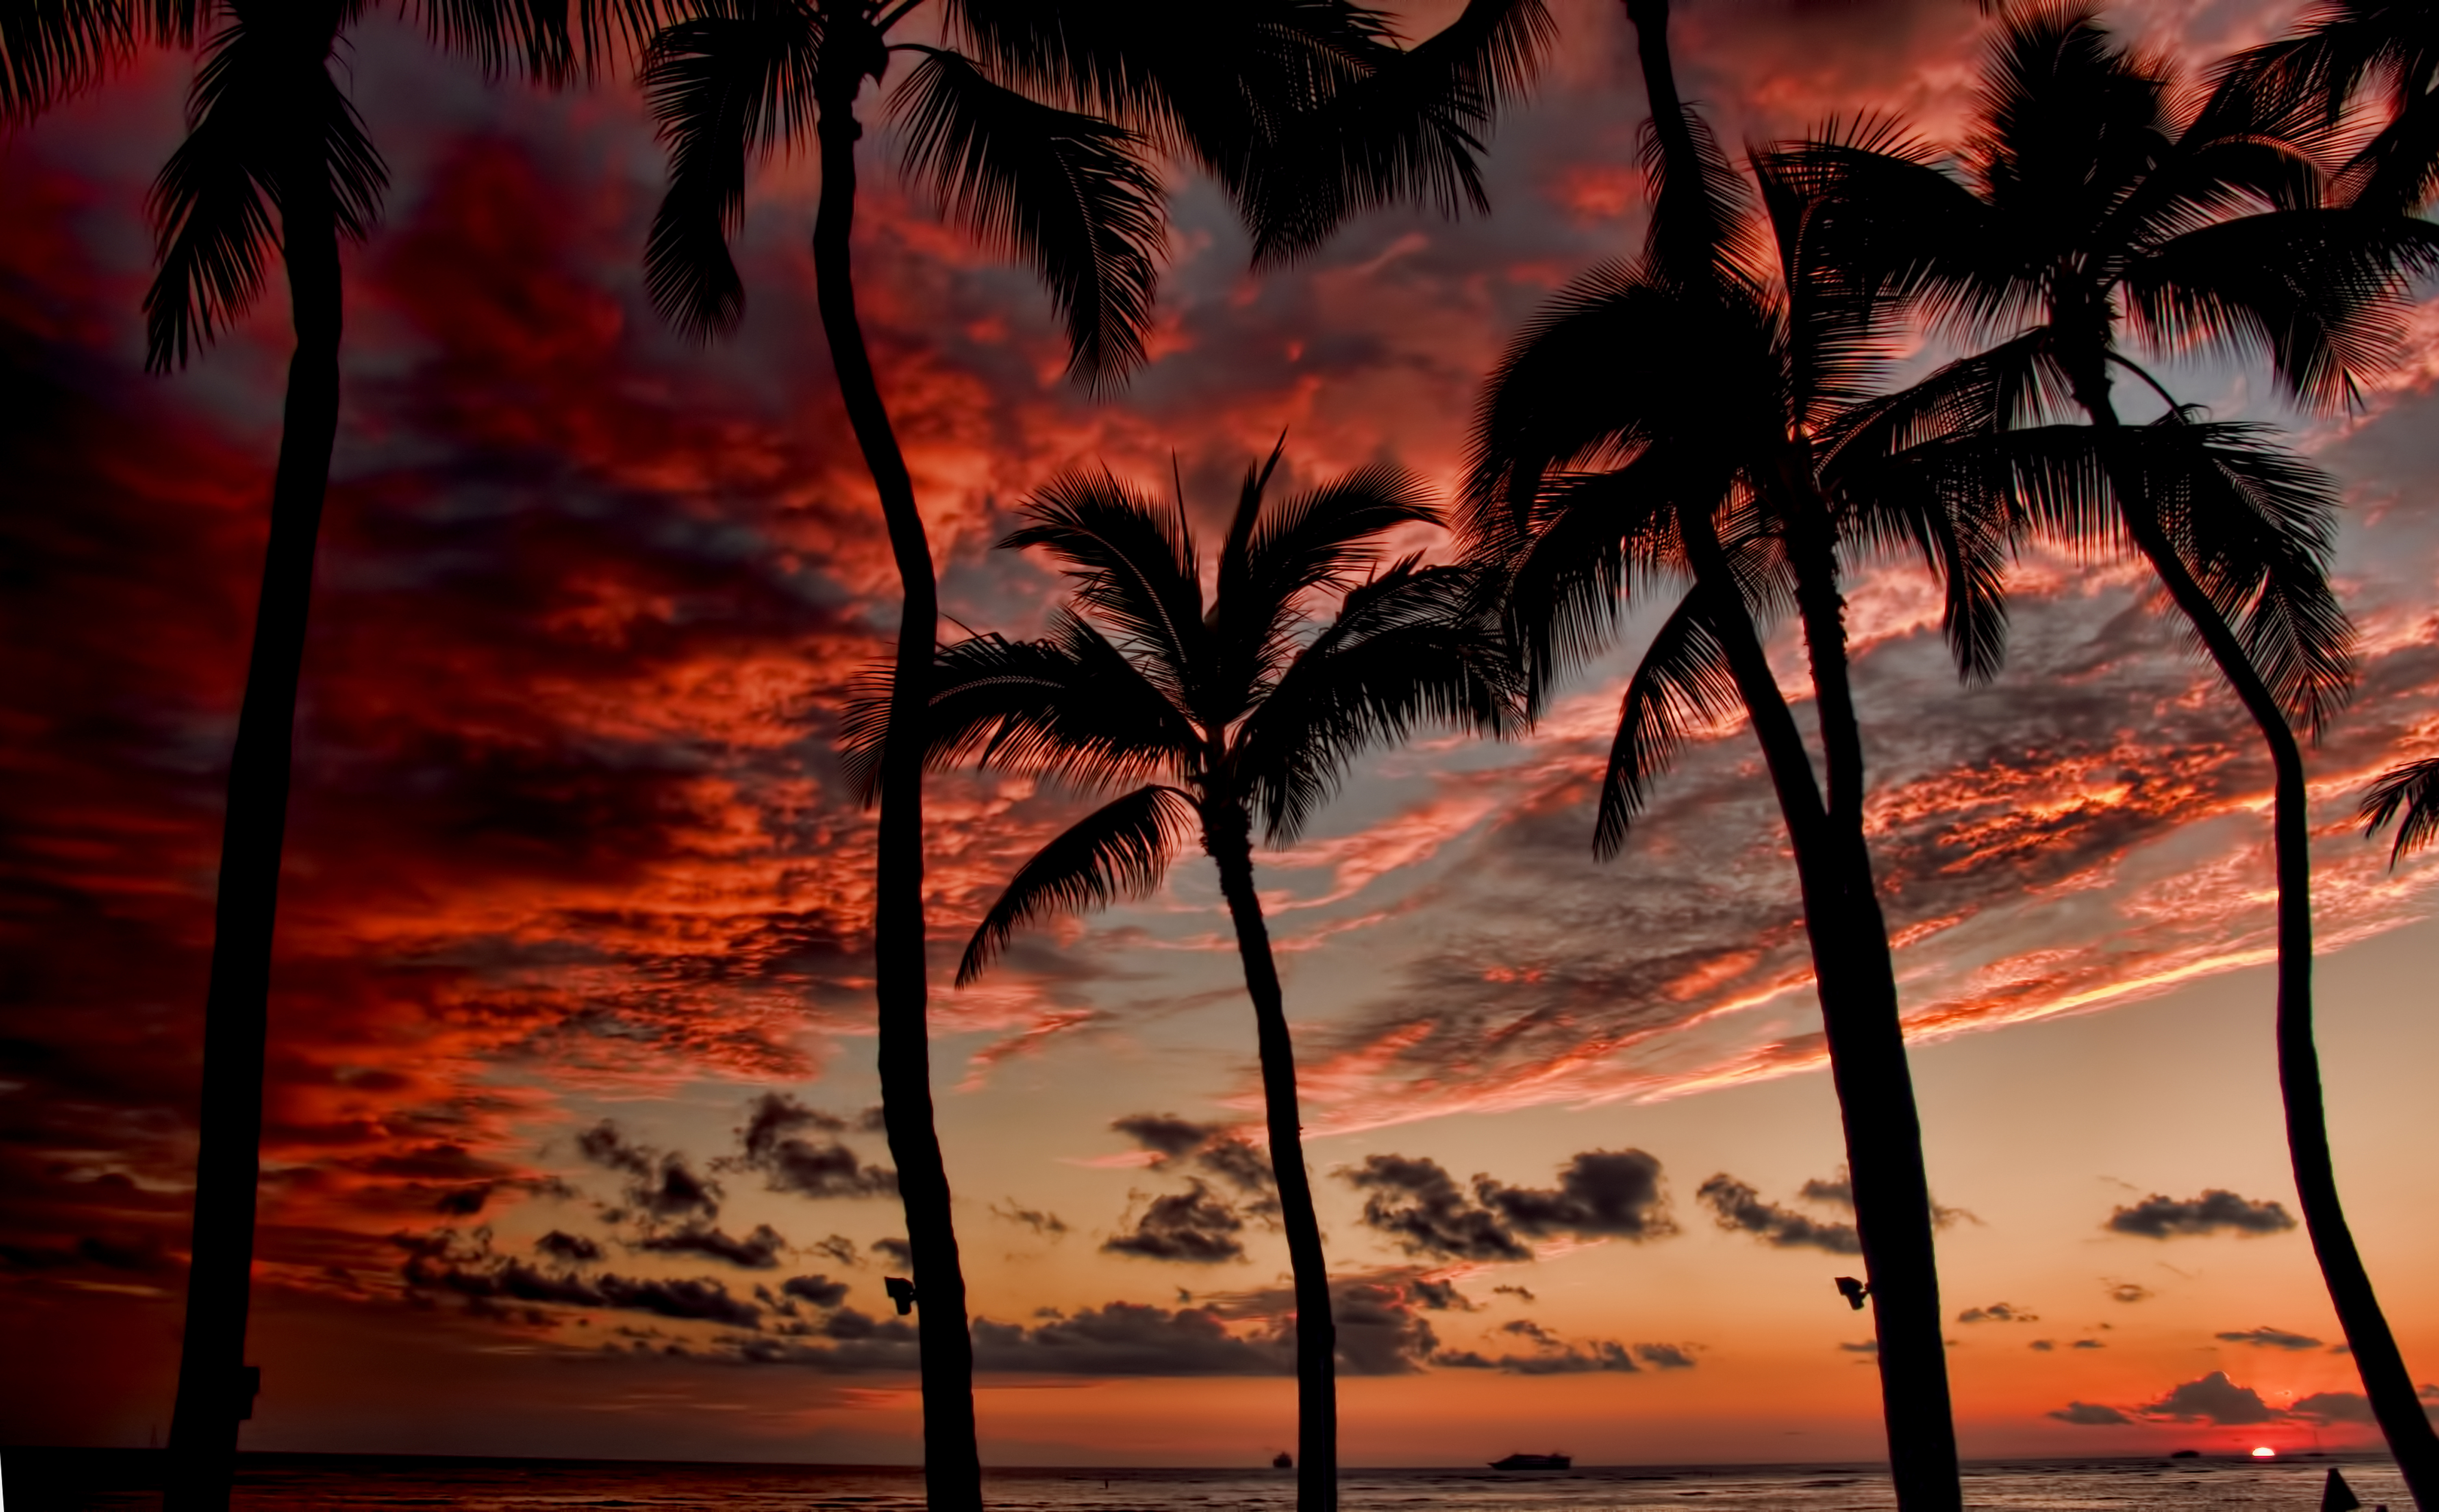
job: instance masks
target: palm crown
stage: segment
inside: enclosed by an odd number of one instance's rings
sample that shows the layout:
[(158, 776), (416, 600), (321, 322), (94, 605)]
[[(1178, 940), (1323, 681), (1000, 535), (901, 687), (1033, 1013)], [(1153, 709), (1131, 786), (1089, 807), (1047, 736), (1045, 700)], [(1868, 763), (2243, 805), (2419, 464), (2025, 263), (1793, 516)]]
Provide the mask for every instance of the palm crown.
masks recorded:
[(901, 51), (919, 59), (889, 94), (907, 174), (987, 245), (1024, 261), (1044, 278), (1068, 332), (1074, 372), (1093, 384), (1115, 379), (1140, 364), (1165, 225), (1158, 161), (1175, 155), (1213, 174), (1232, 196), (1264, 260), (1310, 251), (1352, 210), (1415, 198), (1452, 210), (1487, 204), (1475, 159), (1482, 131), (1502, 100), (1522, 88), (1550, 27), (1540, 0), (1473, 0), (1451, 26), (1413, 49), (1398, 45), (1382, 14), (1346, 0), (1265, 0), (1228, 7), (954, 0), (941, 13), (950, 46), (890, 39), (922, 0), (883, 8), (853, 0), (697, 0), (654, 40), (643, 81), (671, 159), (670, 186), (647, 246), (648, 284), (656, 305), (690, 333), (707, 337), (736, 324), (745, 293), (725, 243), (741, 217), (748, 157), (779, 150), (814, 128), (821, 111), (850, 108), (863, 79), (882, 77)]
[[(1415, 479), (1374, 467), (1265, 507), (1278, 452), (1261, 469), (1248, 471), (1218, 564), (1217, 592), (1205, 604), (1197, 548), (1181, 506), (1164, 506), (1106, 472), (1071, 472), (1043, 489), (1007, 547), (1044, 546), (1061, 562), (1076, 590), (1041, 640), (978, 635), (942, 649), (933, 670), (927, 759), (935, 767), (971, 763), (1057, 777), (1090, 791), (1140, 784), (1077, 823), (1023, 868), (976, 931), (959, 969), (960, 984), (977, 976), (1018, 926), (1050, 913), (1101, 904), (1155, 888), (1180, 846), (1202, 827), (1208, 843), (1242, 847), (1255, 823), (1272, 841), (1292, 839), (1362, 751), (1431, 721), (1504, 733), (1516, 720), (1509, 660), (1477, 611), (1472, 573), (1418, 564), (1413, 556), (1380, 566), (1380, 537), (1397, 527), (1436, 519)], [(878, 696), (859, 700), (846, 730), (850, 760), (868, 773), (878, 757), (886, 703)], [(1340, 594), (1336, 616), (1317, 626), (1308, 617), (1313, 599)]]

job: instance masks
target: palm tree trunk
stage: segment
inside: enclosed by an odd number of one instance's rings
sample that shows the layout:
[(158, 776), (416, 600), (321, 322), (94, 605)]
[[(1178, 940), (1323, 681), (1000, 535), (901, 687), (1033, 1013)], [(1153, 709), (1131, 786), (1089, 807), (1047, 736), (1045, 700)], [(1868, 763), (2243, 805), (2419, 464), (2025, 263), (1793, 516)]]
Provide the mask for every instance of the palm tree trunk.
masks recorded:
[[(2277, 1055), (2290, 1161), (2307, 1232), (2373, 1412), (2419, 1508), (2439, 1512), (2439, 1445), (2350, 1232), (2335, 1179), (2313, 1024), (2308, 799), (2300, 746), (2276, 699), (2150, 510), (2144, 485), (2110, 448), (2107, 471), (2129, 534), (2250, 714), (2272, 757), (2274, 864), (2277, 886)], [(2075, 382), (2077, 400), (2103, 435), (2120, 430), (2104, 365), (2086, 363)]]
[(1240, 807), (1222, 800), (1202, 807), (1204, 844), (1219, 868), (1221, 888), (1237, 934), (1247, 987), (1255, 1008), (1271, 1156), (1290, 1252), (1296, 1306), (1298, 1401), (1297, 1512), (1335, 1512), (1337, 1494), (1335, 1343), (1326, 1265), (1303, 1152), (1294, 1056), (1275, 965), (1254, 881), (1249, 818)]
[(283, 250), (296, 342), (289, 373), (258, 612), (228, 777), (204, 1029), (198, 1161), (187, 1305), (170, 1436), (167, 1506), (174, 1512), (222, 1512), (227, 1505), (240, 1422), (252, 1414), (252, 1388), (244, 1364), (259, 1166), (269, 984), (292, 763), (294, 711), (305, 647), (316, 543), (337, 424), (343, 298), (334, 208), (314, 171), (301, 173), (282, 205)]
[[(1825, 813), (1800, 732), (1778, 686), (1707, 516), (1688, 509), (1682, 514), (1688, 552), (1772, 777), (1796, 861), (1833, 1081), (1837, 1091), (1874, 1320), (1893, 1484), (1901, 1512), (1956, 1512), (1963, 1503), (1939, 1304), (1931, 1200), (1887, 934), (1858, 813)], [(1843, 675), (1843, 639), (1812, 649)]]
[(875, 931), (878, 1060), (885, 1124), (907, 1224), (918, 1313), (927, 1504), (932, 1512), (979, 1512), (982, 1494), (971, 1387), (972, 1349), (949, 1185), (935, 1127), (929, 1071), (923, 872), (922, 787), (927, 686), (937, 625), (936, 588), (924, 524), (872, 369), (856, 309), (850, 253), (856, 186), (855, 148), (862, 132), (853, 111), (863, 77), (851, 37), (833, 34), (825, 50), (818, 127), (822, 178), (813, 243), (818, 305), (845, 405), (879, 495), (903, 594), (887, 731), (881, 766)]

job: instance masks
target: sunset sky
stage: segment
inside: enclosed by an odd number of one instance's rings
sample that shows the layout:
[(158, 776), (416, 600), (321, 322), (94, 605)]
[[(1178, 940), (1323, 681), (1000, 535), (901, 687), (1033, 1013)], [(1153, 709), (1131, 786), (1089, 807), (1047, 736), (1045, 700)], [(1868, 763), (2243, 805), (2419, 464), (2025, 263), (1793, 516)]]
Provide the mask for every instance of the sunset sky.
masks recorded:
[[(782, 158), (757, 173), (739, 253), (751, 303), (735, 339), (688, 346), (645, 302), (639, 257), (665, 169), (630, 83), (552, 97), (483, 80), (389, 20), (365, 23), (344, 64), (392, 177), (384, 223), (347, 258), (347, 384), (306, 674), (279, 941), (252, 1357), (265, 1371), (250, 1448), (915, 1462), (913, 1344), (881, 1291), (901, 1224), (874, 1124), (870, 828), (833, 752), (849, 679), (885, 651), (896, 582), (810, 304), (811, 163)], [(1618, 861), (1592, 858), (1592, 792), (1648, 614), (1527, 740), (1429, 739), (1373, 758), (1296, 846), (1257, 856), (1298, 1041), (1309, 1158), (1338, 1287), (1346, 1462), (1433, 1466), (1558, 1447), (1584, 1463), (1872, 1457), (1881, 1448), (1869, 1325), (1831, 1287), (1860, 1268), (1785, 834), (1741, 724), (1695, 744)], [(2121, 562), (2034, 556), (2017, 565), (2008, 667), (1986, 687), (1957, 685), (1919, 563), (1860, 562), (1850, 593), (1878, 860), (1914, 1041), (1967, 1455), (2375, 1443), (2295, 1209), (2271, 1062), (2267, 767), (2235, 707)], [(289, 339), (283, 291), (180, 376), (142, 375), (146, 185), (177, 138), (189, 59), (158, 55), (0, 145), (0, 1443), (140, 1444), (169, 1427), (221, 784), (245, 655)], [(1073, 792), (965, 774), (930, 788), (935, 1089), (976, 1327), (986, 1463), (1255, 1465), (1293, 1439), (1284, 1242), (1266, 1211), (1251, 1015), (1208, 862), (1191, 855), (1154, 899), (1028, 935), (974, 988), (945, 986), (969, 930), (1015, 865), (1080, 809)], [(1034, 634), (1060, 592), (1042, 561), (994, 549), (1028, 491), (1077, 463), (1184, 491), (1207, 529), (1280, 432), (1298, 485), (1386, 460), (1452, 487), (1483, 372), (1526, 316), (1578, 271), (1638, 247), (1645, 214), (1630, 32), (1610, 0), (1553, 0), (1561, 40), (1535, 94), (1490, 143), (1491, 216), (1367, 215), (1304, 264), (1257, 276), (1213, 186), (1180, 171), (1151, 365), (1106, 400), (1069, 383), (1046, 298), (896, 187), (875, 131), (858, 245), (864, 316), (958, 622)], [(2343, 420), (2283, 411), (2258, 371), (2168, 363), (2169, 382), (2219, 416), (2278, 421), (2345, 487), (2340, 586), (2363, 635), (2360, 691), (2313, 756), (2323, 1037), (2340, 1181), (2415, 1380), (2439, 1380), (2439, 1192), (2430, 1172), (2439, 860), (2388, 867), (2348, 818), (2372, 773), (2439, 744), (2439, 303), (2419, 313), (2412, 359)], [(1673, 32), (1682, 81), (1733, 145), (1875, 108), (1952, 139), (1988, 23), (1967, 0), (1688, 0)], [(2116, 27), (2198, 63), (2283, 28), (2295, 0), (2165, 0), (2108, 12)], [(1771, 649), (1793, 693), (1801, 645), (1784, 629)]]

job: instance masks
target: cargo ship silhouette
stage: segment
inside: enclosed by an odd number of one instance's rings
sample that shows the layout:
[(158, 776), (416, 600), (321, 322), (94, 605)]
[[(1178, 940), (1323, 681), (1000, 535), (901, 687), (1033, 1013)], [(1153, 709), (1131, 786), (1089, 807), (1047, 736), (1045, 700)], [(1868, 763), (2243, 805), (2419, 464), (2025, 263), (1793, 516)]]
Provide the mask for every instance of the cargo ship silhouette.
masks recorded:
[(1490, 1463), (1489, 1468), (1504, 1470), (1567, 1469), (1572, 1466), (1572, 1458), (1564, 1453), (1554, 1451), (1547, 1453), (1512, 1453), (1501, 1460)]

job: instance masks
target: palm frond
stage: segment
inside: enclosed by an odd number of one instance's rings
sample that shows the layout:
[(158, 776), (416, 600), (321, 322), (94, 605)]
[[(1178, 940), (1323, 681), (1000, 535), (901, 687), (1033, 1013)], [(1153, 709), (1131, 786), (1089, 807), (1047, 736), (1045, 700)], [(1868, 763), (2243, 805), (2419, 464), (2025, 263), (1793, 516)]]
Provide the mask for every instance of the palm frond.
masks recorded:
[[(1063, 609), (1055, 614), (1048, 638), (1015, 642), (994, 635), (976, 636), (944, 647), (935, 656), (923, 733), (926, 768), (938, 771), (968, 764), (1065, 781), (1089, 791), (1190, 770), (1200, 758), (1200, 742), (1190, 719), (1088, 623)], [(876, 794), (890, 710), (891, 667), (884, 662), (858, 677), (841, 724), (841, 751), (850, 779), (867, 804)]]
[(1522, 726), (1515, 666), (1483, 604), (1472, 571), (1451, 567), (1421, 569), (1409, 558), (1348, 593), (1337, 615), (1287, 668), (1232, 741), (1231, 765), (1273, 842), (1291, 841), (1365, 750), (1397, 741), (1425, 722), (1503, 736)]
[(1098, 909), (1119, 899), (1146, 897), (1157, 888), (1177, 850), (1199, 831), (1200, 818), (1191, 796), (1176, 789), (1155, 784), (1140, 788), (1095, 810), (1042, 847), (1018, 872), (980, 922), (961, 959), (954, 984), (961, 987), (977, 980), (1017, 928), (1047, 916)]
[(699, 0), (694, 16), (663, 28), (653, 39), (639, 80), (659, 138), (669, 153), (669, 184), (650, 228), (646, 252), (647, 291), (655, 308), (691, 340), (704, 341), (733, 329), (743, 311), (744, 290), (727, 243), (741, 220), (748, 154), (766, 153), (802, 133), (813, 122), (821, 32), (817, 12), (786, 0)]
[(2354, 401), (2361, 380), (2395, 361), (2398, 326), (2413, 279), (2439, 268), (2439, 227), (2413, 218), (2346, 209), (2273, 211), (2238, 217), (2181, 235), (2137, 259), (2127, 268), (2128, 313), (2152, 339), (2171, 349), (2220, 345), (2255, 349), (2268, 356), (2285, 387), (2301, 400), (2329, 409)]
[(1122, 648), (1142, 650), (1153, 664), (1144, 673), (1184, 707), (1198, 707), (1195, 683), (1205, 662), (1206, 631), (1196, 552), (1181, 513), (1155, 502), (1106, 471), (1063, 472), (1036, 493), (1023, 510), (1030, 523), (1000, 543), (1006, 548), (1046, 547), (1075, 582), (1077, 601), (1117, 631)]
[(1221, 597), (1239, 635), (1255, 648), (1266, 668), (1284, 645), (1301, 601), (1311, 593), (1345, 593), (1380, 560), (1382, 535), (1403, 525), (1439, 525), (1440, 516), (1421, 477), (1387, 465), (1370, 465), (1279, 502), (1260, 513), (1244, 546), (1241, 582), (1232, 586), (1223, 566)]
[(910, 175), (933, 187), (948, 213), (996, 251), (1018, 258), (1041, 276), (1068, 329), (1072, 372), (1096, 388), (1141, 365), (1165, 227), (1161, 187), (1141, 137), (1105, 119), (1043, 104), (994, 81), (960, 54), (934, 50), (896, 89), (891, 105), (903, 124), (903, 163)]
[(2338, 172), (2335, 201), (2356, 210), (2401, 216), (2423, 208), (2439, 188), (2439, 93), (2414, 93), (2390, 121), (2350, 157)]
[(1699, 585), (1687, 590), (1661, 627), (1630, 677), (1621, 703), (1620, 721), (1600, 789), (1593, 843), (1595, 856), (1611, 860), (1622, 847), (1632, 822), (1647, 802), (1654, 778), (1667, 770), (1693, 730), (1721, 721), (1741, 707), (1740, 694), (1707, 611), (1712, 590)]
[(0, 8), (0, 123), (22, 123), (98, 80), (107, 69), (134, 55), (137, 18), (125, 0), (10, 0)]
[(1843, 454), (1825, 479), (1847, 534), (1871, 550), (1916, 553), (1944, 588), (1942, 631), (1960, 673), (1969, 683), (1986, 682), (2003, 664), (2008, 618), (2004, 596), (2004, 568), (2031, 513), (2018, 507), (2019, 440), (2026, 432), (1967, 432), (1926, 439), (1887, 455)]
[(2042, 268), (2018, 228), (1945, 167), (1930, 144), (1890, 133), (1812, 140), (1781, 149), (1771, 155), (1772, 177), (1782, 191), (1805, 201), (1808, 269), (1835, 272), (1850, 297), (1917, 310), (1935, 326), (1951, 330), (1995, 329), (2014, 331), (2044, 315)]
[(327, 70), (327, 40), (289, 36), (277, 21), (266, 25), (232, 24), (212, 39), (189, 96), (187, 135), (165, 165), (151, 190), (149, 208), (155, 227), (158, 269), (145, 298), (150, 371), (184, 365), (193, 351), (240, 316), (260, 291), (269, 258), (278, 240), (271, 216), (328, 216), (338, 233), (361, 240), (377, 218), (387, 173), (353, 106)]
[(2168, 420), (2144, 428), (2139, 436), (2147, 493), (2196, 578), (2237, 634), (2250, 662), (2290, 719), (2314, 738), (2342, 705), (2353, 686), (2355, 631), (2326, 578), (2341, 496), (2333, 478), (2305, 459), (2278, 446), (2264, 428), (2237, 423), (2194, 424)]
[(2403, 763), (2382, 774), (2366, 792), (2358, 808), (2356, 818), (2363, 825), (2365, 839), (2373, 838), (2391, 823), (2399, 819), (2390, 860), (2392, 870), (2407, 854), (2424, 847), (2439, 835), (2439, 756)]

